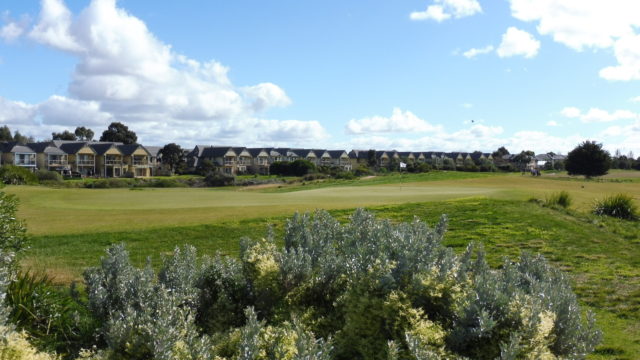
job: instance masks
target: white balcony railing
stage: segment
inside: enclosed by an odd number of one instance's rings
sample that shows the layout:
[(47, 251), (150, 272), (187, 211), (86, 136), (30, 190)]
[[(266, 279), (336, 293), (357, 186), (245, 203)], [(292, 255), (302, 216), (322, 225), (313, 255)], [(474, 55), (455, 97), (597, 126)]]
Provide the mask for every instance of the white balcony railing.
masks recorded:
[(122, 160), (105, 160), (105, 165), (121, 165), (123, 164)]
[(78, 166), (93, 166), (95, 165), (95, 161), (93, 160), (78, 160), (77, 163)]
[(147, 166), (149, 165), (148, 161), (144, 160), (140, 161), (133, 161), (133, 165), (136, 166)]
[(68, 165), (68, 161), (66, 160), (50, 160), (48, 161), (48, 165), (49, 167), (56, 166), (66, 166)]
[(26, 161), (19, 160), (15, 162), (15, 165), (20, 166), (36, 166), (36, 162), (34, 161), (30, 161), (26, 160)]

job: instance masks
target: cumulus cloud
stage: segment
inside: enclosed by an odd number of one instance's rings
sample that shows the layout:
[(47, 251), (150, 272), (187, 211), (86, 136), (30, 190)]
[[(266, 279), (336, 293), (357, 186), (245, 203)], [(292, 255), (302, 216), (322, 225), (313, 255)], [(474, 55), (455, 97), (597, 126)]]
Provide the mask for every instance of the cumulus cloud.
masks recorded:
[(37, 107), (23, 102), (9, 100), (0, 96), (0, 124), (19, 125), (26, 125), (33, 124), (37, 111)]
[(486, 54), (493, 52), (494, 48), (492, 45), (491, 45), (481, 48), (472, 48), (467, 51), (463, 52), (463, 56), (470, 59), (475, 57), (479, 55)]
[(640, 114), (635, 113), (628, 110), (618, 110), (611, 112), (597, 108), (590, 108), (586, 113), (575, 107), (566, 107), (561, 112), (562, 115), (568, 118), (577, 118), (586, 123), (611, 122), (621, 120), (640, 119)]
[(504, 35), (502, 35), (502, 42), (496, 51), (499, 57), (510, 57), (519, 55), (529, 59), (536, 56), (540, 47), (540, 42), (527, 32), (513, 27), (509, 27)]
[(557, 122), (552, 120), (546, 123), (547, 126), (554, 127), (560, 126), (561, 125)]
[(433, 20), (437, 22), (441, 22), (453, 18), (459, 18), (471, 16), (482, 12), (482, 8), (477, 0), (434, 0), (432, 5), (430, 5), (423, 11), (415, 11), (410, 14), (410, 20)]
[(18, 20), (13, 20), (10, 15), (9, 11), (4, 11), (0, 16), (4, 25), (0, 26), (0, 37), (7, 42), (12, 42), (24, 34), (29, 24), (30, 20), (28, 16), (24, 15)]
[(398, 108), (394, 108), (391, 117), (376, 116), (358, 119), (351, 119), (346, 126), (346, 132), (349, 134), (386, 133), (409, 132), (432, 132), (441, 130), (441, 126), (433, 126), (426, 121), (418, 117), (410, 111), (403, 111)]
[(640, 79), (640, 54), (637, 30), (640, 25), (640, 2), (636, 0), (611, 0), (607, 1), (595, 0), (510, 0), (512, 15), (519, 20), (537, 23), (537, 31), (542, 35), (552, 36), (555, 41), (563, 44), (577, 51), (581, 51), (586, 48), (614, 48), (618, 65), (606, 67), (600, 71), (600, 76), (609, 80), (627, 81)]
[[(159, 143), (178, 140), (177, 133), (184, 134), (185, 144), (200, 142), (213, 143), (218, 138), (249, 145), (252, 141), (275, 141), (278, 137), (289, 138), (294, 132), (308, 140), (320, 139), (327, 134), (318, 122), (294, 120), (257, 120), (268, 108), (290, 106), (291, 100), (283, 89), (274, 83), (266, 82), (254, 85), (236, 86), (228, 77), (229, 68), (216, 60), (200, 61), (178, 53), (154, 35), (143, 21), (118, 6), (116, 0), (92, 0), (89, 5), (77, 14), (73, 14), (62, 0), (42, 0), (42, 7), (35, 23), (27, 33), (30, 40), (71, 55), (77, 59), (77, 64), (71, 76), (67, 96), (53, 95), (41, 104), (26, 105), (42, 125), (42, 129), (58, 126), (82, 126), (106, 127), (110, 121), (122, 121), (137, 132), (141, 141)], [(42, 130), (38, 134), (44, 137), (50, 130)], [(12, 109), (20, 108), (19, 103), (13, 103)], [(315, 134), (307, 137), (307, 132)]]
[(640, 96), (637, 96), (630, 99), (631, 102), (640, 103)]

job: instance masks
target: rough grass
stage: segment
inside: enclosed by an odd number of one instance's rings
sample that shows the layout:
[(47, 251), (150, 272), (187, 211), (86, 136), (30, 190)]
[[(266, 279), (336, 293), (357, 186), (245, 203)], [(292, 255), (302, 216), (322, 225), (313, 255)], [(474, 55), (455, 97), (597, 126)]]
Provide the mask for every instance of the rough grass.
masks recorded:
[[(461, 252), (471, 241), (483, 244), (492, 266), (499, 266), (504, 256), (515, 258), (524, 250), (543, 254), (571, 275), (581, 302), (595, 311), (599, 317), (599, 325), (605, 332), (605, 342), (591, 359), (640, 359), (640, 246), (640, 224), (605, 218), (574, 211), (557, 210), (522, 201), (477, 198), (457, 200), (370, 207), (379, 216), (395, 221), (410, 221), (415, 216), (434, 224), (444, 212), (449, 216), (449, 231), (446, 237), (446, 244)], [(213, 254), (217, 251), (236, 257), (239, 250), (239, 239), (244, 236), (257, 238), (265, 235), (268, 224), (272, 224), (276, 234), (282, 233), (285, 216), (265, 218), (224, 221), (215, 224), (164, 228), (145, 230), (73, 235), (39, 236), (32, 238), (32, 246), (23, 262), (25, 267), (37, 270), (45, 269), (59, 281), (66, 282), (80, 278), (84, 267), (97, 265), (105, 247), (112, 243), (126, 242), (133, 260), (141, 266), (149, 255), (158, 265), (162, 255), (171, 253), (175, 246), (193, 243), (202, 253)], [(332, 211), (333, 215), (344, 220), (351, 214), (352, 209)]]

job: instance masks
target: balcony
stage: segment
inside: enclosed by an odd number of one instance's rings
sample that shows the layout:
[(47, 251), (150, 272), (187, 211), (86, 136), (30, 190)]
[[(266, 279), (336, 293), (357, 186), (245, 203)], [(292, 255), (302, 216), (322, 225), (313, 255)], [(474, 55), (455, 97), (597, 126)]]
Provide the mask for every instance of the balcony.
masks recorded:
[(35, 161), (23, 160), (19, 160), (14, 163), (17, 166), (36, 166), (36, 162)]
[(93, 166), (95, 165), (95, 161), (93, 160), (78, 160), (77, 162), (77, 166)]
[(68, 165), (68, 161), (66, 160), (49, 160), (48, 162), (48, 166), (51, 167), (57, 167), (66, 166)]
[(144, 160), (135, 161), (134, 159), (133, 164), (133, 166), (149, 166), (149, 165), (148, 161)]
[(120, 165), (120, 167), (123, 163), (122, 160), (105, 160), (105, 165), (112, 166), (116, 165)]

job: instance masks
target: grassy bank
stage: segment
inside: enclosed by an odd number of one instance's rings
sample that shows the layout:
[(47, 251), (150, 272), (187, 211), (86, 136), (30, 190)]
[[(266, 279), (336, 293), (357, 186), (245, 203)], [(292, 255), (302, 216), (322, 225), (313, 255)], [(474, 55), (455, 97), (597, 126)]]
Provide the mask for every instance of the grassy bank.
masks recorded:
[[(580, 300), (599, 315), (601, 328), (605, 331), (605, 342), (593, 358), (614, 359), (640, 359), (640, 256), (640, 224), (592, 216), (581, 213), (553, 210), (525, 201), (476, 198), (468, 199), (369, 207), (379, 216), (395, 221), (409, 221), (415, 216), (434, 224), (444, 212), (449, 215), (449, 231), (446, 237), (446, 244), (461, 252), (470, 241), (483, 245), (493, 266), (499, 266), (504, 256), (515, 257), (523, 250), (543, 254), (571, 275)], [(230, 256), (236, 256), (239, 248), (239, 239), (244, 236), (256, 238), (265, 235), (268, 224), (272, 224), (276, 235), (282, 231), (286, 216), (224, 221), (215, 224), (179, 227), (175, 226), (145, 230), (72, 235), (36, 236), (32, 238), (32, 246), (23, 262), (24, 266), (45, 270), (64, 283), (79, 278), (84, 267), (97, 265), (105, 247), (114, 242), (125, 242), (135, 262), (142, 265), (150, 255), (157, 265), (162, 255), (170, 253), (176, 245), (191, 244), (197, 247), (201, 253), (212, 254), (219, 251)], [(336, 216), (345, 219), (351, 214), (352, 209), (330, 211)]]

